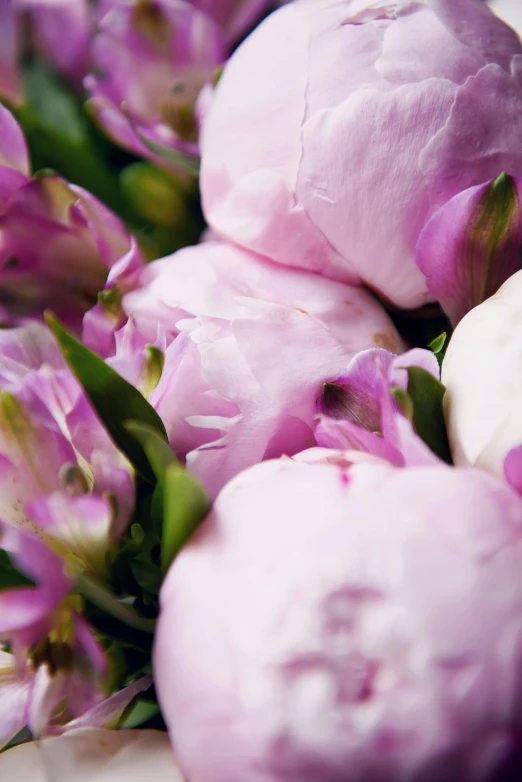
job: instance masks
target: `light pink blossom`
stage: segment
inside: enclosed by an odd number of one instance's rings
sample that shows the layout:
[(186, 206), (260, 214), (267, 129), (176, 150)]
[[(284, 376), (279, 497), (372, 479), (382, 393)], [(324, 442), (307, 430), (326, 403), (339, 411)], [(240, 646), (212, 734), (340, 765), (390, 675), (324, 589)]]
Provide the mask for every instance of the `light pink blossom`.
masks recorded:
[(313, 426), (323, 382), (337, 379), (350, 360), (358, 351), (377, 346), (401, 353), (403, 344), (383, 308), (364, 289), (347, 286), (304, 271), (281, 268), (266, 260), (226, 243), (206, 242), (146, 266), (137, 289), (123, 297), (122, 306), (149, 343), (156, 341), (159, 323), (168, 345), (162, 377), (148, 399), (164, 420), (171, 444), (213, 496), (238, 471), (266, 458), (299, 452), (313, 439)]
[(353, 0), (299, 0), (275, 12), (250, 35), (230, 59), (220, 80), (203, 129), (201, 183), (203, 206), (209, 224), (221, 235), (285, 265), (294, 265), (353, 283), (362, 281), (401, 307), (417, 307), (430, 299), (424, 276), (415, 264), (414, 252), (419, 233), (433, 213), (460, 192), (506, 173), (522, 176), (522, 91), (519, 80), (522, 45), (516, 34), (493, 15), (485, 4), (476, 0), (385, 0), (376, 3)]
[(519, 745), (522, 725), (520, 665), (522, 650), (522, 501), (508, 486), (481, 471), (440, 465), (398, 468), (368, 455), (310, 449), (301, 457), (267, 462), (240, 473), (220, 494), (209, 517), (174, 561), (161, 590), (161, 609), (154, 651), (154, 669), (160, 701), (182, 772), (193, 782), (333, 782), (378, 780), (487, 780)]

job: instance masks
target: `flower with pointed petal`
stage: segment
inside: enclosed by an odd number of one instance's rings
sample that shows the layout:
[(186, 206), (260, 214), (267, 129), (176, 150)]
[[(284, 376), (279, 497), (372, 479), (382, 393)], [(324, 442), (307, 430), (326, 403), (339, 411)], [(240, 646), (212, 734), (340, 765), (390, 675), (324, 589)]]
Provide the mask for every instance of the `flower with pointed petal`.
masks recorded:
[(367, 454), (310, 449), (300, 456), (256, 465), (237, 476), (220, 494), (209, 517), (175, 559), (162, 587), (154, 654), (155, 679), (162, 710), (183, 774), (196, 782), (239, 782), (261, 779), (273, 782), (366, 782), (370, 780), (492, 780), (508, 756), (521, 749), (522, 563), (522, 500), (508, 486), (480, 470), (454, 468), (441, 464), (398, 468)]
[(158, 152), (173, 150), (194, 157), (198, 155), (198, 128), (195, 112), (196, 97), (225, 57), (225, 48), (219, 28), (205, 15), (183, 0), (138, 0), (132, 3), (118, 3), (103, 17), (92, 47), (93, 64), (100, 76), (91, 73), (84, 81), (90, 97), (89, 103), (101, 124), (116, 142), (142, 156), (156, 158)]
[(428, 464), (438, 463), (438, 459), (424, 444), (415, 432), (412, 423), (405, 416), (393, 394), (398, 389), (407, 392), (409, 367), (420, 367), (438, 379), (440, 374), (437, 360), (434, 354), (428, 350), (415, 349), (398, 356), (381, 349), (372, 349), (357, 354), (339, 378), (323, 386), (323, 394), (318, 406), (322, 414), (315, 430), (315, 439), (318, 446), (341, 449), (351, 449), (365, 451), (386, 459), (396, 466)]

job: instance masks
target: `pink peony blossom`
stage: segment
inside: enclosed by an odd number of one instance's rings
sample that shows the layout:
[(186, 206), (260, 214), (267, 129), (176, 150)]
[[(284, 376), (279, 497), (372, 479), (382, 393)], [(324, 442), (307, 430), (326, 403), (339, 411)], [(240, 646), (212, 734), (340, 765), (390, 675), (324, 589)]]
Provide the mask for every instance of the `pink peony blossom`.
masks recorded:
[(508, 486), (477, 470), (459, 470), (443, 465), (398, 469), (371, 456), (313, 449), (300, 457), (262, 463), (237, 476), (220, 494), (209, 517), (174, 561), (161, 591), (161, 609), (154, 651), (154, 668), (160, 702), (183, 774), (193, 782), (367, 782), (371, 780), (486, 780), (519, 745), (522, 725), (520, 662), (522, 655), (522, 501)]
[(99, 31), (91, 47), (93, 69), (101, 75), (90, 74), (86, 77), (85, 86), (90, 96), (89, 104), (95, 112), (102, 126), (115, 141), (139, 155), (156, 159), (157, 153), (181, 152), (193, 157), (198, 155), (198, 125), (194, 108), (198, 94), (224, 59), (226, 50), (220, 29), (205, 15), (183, 0), (144, 0), (133, 3), (115, 3), (101, 19)]
[(225, 237), (285, 265), (295, 265), (353, 283), (364, 282), (401, 307), (418, 307), (430, 299), (425, 278), (415, 264), (414, 251), (420, 231), (434, 212), (461, 191), (499, 176), (502, 172), (522, 176), (522, 89), (519, 76), (522, 59), (522, 45), (515, 33), (494, 16), (485, 4), (474, 0), (373, 0), (300, 0), (275, 12), (253, 32), (232, 56), (219, 83), (203, 130), (201, 187), (204, 210), (210, 225)]
[(123, 308), (149, 343), (156, 341), (159, 323), (168, 345), (162, 377), (148, 398), (165, 423), (171, 444), (213, 496), (236, 472), (265, 458), (298, 452), (313, 440), (313, 426), (323, 382), (337, 379), (350, 360), (358, 351), (379, 346), (401, 353), (403, 344), (384, 310), (365, 290), (326, 279), (304, 271), (285, 269), (234, 246), (216, 242), (206, 242), (144, 267), (139, 288), (123, 297)]

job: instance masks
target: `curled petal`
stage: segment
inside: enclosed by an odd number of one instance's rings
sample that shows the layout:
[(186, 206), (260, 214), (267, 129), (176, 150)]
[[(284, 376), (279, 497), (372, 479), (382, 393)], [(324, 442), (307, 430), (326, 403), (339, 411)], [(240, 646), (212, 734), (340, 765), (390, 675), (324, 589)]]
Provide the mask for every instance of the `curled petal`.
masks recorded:
[(507, 279), (519, 269), (522, 240), (522, 222), (520, 204), (520, 191), (522, 180), (503, 174), (493, 181), (461, 192), (439, 209), (428, 222), (420, 235), (416, 250), (417, 265), (426, 276), (429, 290), (440, 303), (454, 325), (470, 310), (494, 294)]

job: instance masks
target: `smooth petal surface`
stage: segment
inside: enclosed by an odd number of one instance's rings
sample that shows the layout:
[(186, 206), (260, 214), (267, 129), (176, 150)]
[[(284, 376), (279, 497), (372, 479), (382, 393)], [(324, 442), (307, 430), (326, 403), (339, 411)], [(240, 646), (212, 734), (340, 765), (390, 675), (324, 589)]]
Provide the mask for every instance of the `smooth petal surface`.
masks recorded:
[[(22, 130), (9, 110), (0, 104), (0, 165), (14, 170), (25, 176), (29, 176), (29, 157)], [(2, 7), (10, 3), (3, 2)]]
[(417, 264), (426, 277), (429, 290), (442, 307), (454, 325), (470, 310), (494, 294), (507, 279), (520, 268), (520, 249), (522, 245), (522, 212), (520, 200), (521, 180), (501, 175), (497, 180), (463, 191), (446, 203), (429, 221), (420, 235), (416, 250)]
[(519, 396), (522, 389), (522, 351), (521, 347), (522, 309), (520, 302), (522, 287), (522, 273), (518, 272), (507, 281), (494, 296), (468, 313), (459, 323), (450, 341), (442, 367), (442, 381), (446, 387), (445, 412), (448, 434), (454, 460), (458, 464), (467, 464), (479, 466), (500, 477), (504, 477), (504, 461), (508, 452), (522, 444), (522, 414), (519, 403)]
[(511, 728), (522, 720), (518, 703), (520, 655), (522, 651), (522, 501), (508, 486), (477, 470), (457, 470), (443, 465), (398, 469), (368, 455), (311, 449), (295, 459), (265, 462), (237, 476), (221, 493), (210, 516), (174, 561), (161, 591), (161, 610), (154, 655), (155, 676), (163, 712), (184, 774), (194, 782), (303, 782), (424, 779), (486, 780), (518, 745)]
[(213, 496), (238, 471), (265, 458), (300, 452), (313, 437), (314, 417), (323, 382), (337, 378), (357, 351), (377, 346), (401, 353), (403, 344), (383, 309), (366, 291), (296, 270), (286, 270), (234, 246), (216, 242), (206, 242), (148, 266), (143, 273), (140, 288), (123, 297), (123, 308), (148, 339), (155, 338), (159, 318), (168, 341), (174, 338), (165, 355), (165, 371), (149, 399), (163, 418), (172, 444)]
[(183, 782), (173, 757), (167, 734), (159, 731), (135, 730), (113, 731), (90, 728), (82, 728), (60, 737), (52, 737), (18, 746), (0, 756), (0, 772), (4, 778), (16, 782), (50, 782), (69, 782), (73, 779), (77, 782), (142, 782), (144, 776), (153, 775), (157, 782)]
[(201, 184), (204, 211), (211, 228), (234, 242), (285, 265), (294, 265), (352, 283), (363, 282), (403, 309), (421, 306), (432, 297), (415, 263), (415, 248), (420, 232), (434, 212), (459, 192), (499, 176), (504, 171), (514, 176), (522, 176), (522, 157), (519, 141), (522, 125), (522, 94), (519, 76), (522, 48), (519, 38), (478, 0), (361, 3), (345, 0), (304, 0), (281, 8), (261, 24), (233, 54), (217, 87), (203, 126)]

